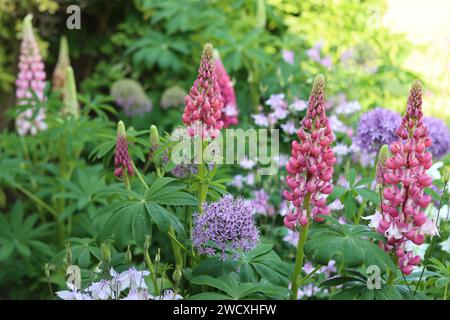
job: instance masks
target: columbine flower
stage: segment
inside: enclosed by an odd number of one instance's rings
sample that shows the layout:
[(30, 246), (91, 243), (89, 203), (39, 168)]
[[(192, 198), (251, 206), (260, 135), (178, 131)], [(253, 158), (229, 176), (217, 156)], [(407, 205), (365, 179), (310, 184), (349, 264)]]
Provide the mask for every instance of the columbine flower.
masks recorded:
[(149, 295), (146, 289), (142, 290), (130, 290), (127, 296), (121, 299), (122, 300), (152, 300), (155, 298), (151, 295)]
[(434, 143), (430, 146), (429, 150), (435, 158), (440, 158), (446, 155), (450, 150), (450, 132), (446, 124), (440, 119), (432, 117), (424, 117), (423, 121), (424, 125), (428, 128), (429, 135)]
[(221, 119), (223, 123), (224, 128), (228, 128), (230, 125), (238, 125), (238, 112), (236, 98), (234, 90), (233, 84), (228, 75), (216, 50), (215, 51), (215, 70), (217, 77), (217, 81), (223, 101), (223, 106), (224, 106)]
[(161, 107), (164, 109), (168, 109), (174, 107), (178, 107), (184, 104), (184, 99), (186, 95), (186, 91), (180, 87), (178, 86), (174, 86), (167, 88), (163, 93), (160, 102)]
[(248, 170), (249, 170), (253, 169), (256, 164), (256, 161), (249, 159), (246, 157), (244, 157), (240, 163), (241, 168)]
[(93, 299), (98, 300), (106, 300), (110, 298), (114, 299), (115, 297), (115, 293), (111, 286), (111, 285), (110, 281), (104, 279), (100, 280), (100, 281), (92, 283), (87, 289), (87, 291), (91, 293)]
[(253, 186), (255, 182), (255, 175), (252, 173), (248, 173), (246, 177), (245, 183), (249, 186)]
[(359, 162), (363, 167), (373, 166), (375, 161), (376, 156), (376, 152), (368, 152), (363, 150), (354, 142), (353, 142), (350, 147), (351, 152), (352, 156), (352, 160), (355, 162)]
[(304, 264), (303, 269), (307, 275), (308, 274), (310, 273), (315, 269), (314, 267), (312, 263), (312, 262), (309, 262), (309, 261)]
[(229, 184), (230, 185), (238, 189), (242, 189), (244, 186), (244, 177), (241, 175), (235, 175), (232, 180)]
[(111, 287), (119, 293), (129, 288), (131, 292), (139, 289), (147, 289), (144, 277), (150, 275), (149, 271), (145, 270), (139, 271), (133, 267), (129, 269), (118, 274), (112, 267), (110, 273), (113, 278), (111, 282)]
[(339, 119), (336, 115), (331, 115), (329, 118), (329, 122), (333, 132), (346, 132), (348, 131), (348, 127), (341, 121)]
[[(32, 19), (32, 15), (27, 15), (24, 20), (23, 27), (23, 37), (21, 45), (19, 63), (18, 67), (19, 71), (16, 81), (16, 97), (20, 105), (29, 104), (31, 103), (22, 99), (31, 99), (34, 93), (40, 101), (44, 100), (44, 92), (46, 75), (43, 64), (38, 45), (34, 36), (31, 23)], [(16, 127), (19, 135), (26, 135), (28, 132), (34, 135), (39, 131), (45, 130), (47, 126), (44, 121), (45, 117), (45, 113), (43, 109), (39, 109), (36, 113), (35, 107), (31, 107), (19, 115), (16, 120)]]
[(60, 299), (65, 300), (92, 300), (92, 298), (87, 294), (85, 294), (79, 291), (78, 290), (72, 283), (67, 282), (66, 284), (69, 289), (70, 290), (65, 290), (56, 292), (56, 294)]
[(325, 68), (330, 69), (332, 68), (332, 62), (331, 57), (327, 56), (320, 60), (320, 62)]
[(382, 219), (378, 223), (377, 231), (385, 235), (388, 243), (383, 247), (387, 250), (394, 250), (398, 258), (399, 266), (403, 273), (410, 274), (415, 266), (420, 263), (420, 256), (415, 255), (405, 247), (408, 239), (417, 245), (423, 244), (427, 235), (436, 233), (436, 229), (429, 225), (427, 216), (423, 211), (431, 201), (431, 196), (424, 193), (424, 188), (431, 186), (432, 178), (425, 172), (432, 166), (432, 155), (425, 150), (433, 144), (428, 134), (428, 130), (423, 124), (422, 101), (422, 90), (420, 82), (416, 81), (412, 86), (407, 105), (407, 111), (397, 132), (398, 140), (390, 145), (392, 156), (387, 159), (383, 173), (384, 182), (383, 189), (383, 200), (381, 206)]
[(380, 147), (384, 144), (389, 145), (397, 139), (396, 132), (397, 128), (400, 126), (401, 118), (399, 114), (393, 111), (381, 108), (375, 108), (377, 109), (364, 113), (360, 119), (356, 135), (354, 138), (354, 142), (363, 150), (369, 152), (377, 152)]
[(128, 145), (124, 123), (121, 121), (119, 121), (117, 131), (117, 137), (115, 153), (114, 158), (114, 164), (115, 168), (114, 175), (121, 178), (125, 170), (130, 177), (134, 173), (132, 165), (132, 161), (129, 155), (128, 150)]
[(287, 242), (289, 244), (295, 247), (297, 246), (299, 238), (299, 232), (289, 229), (287, 230), (287, 234), (283, 239), (283, 241)]
[(344, 207), (340, 200), (338, 199), (336, 199), (336, 200), (329, 204), (329, 206), (330, 210), (335, 211), (339, 211), (343, 209)]
[(283, 93), (279, 94), (272, 94), (268, 100), (267, 99), (266, 104), (270, 106), (273, 110), (274, 109), (277, 107), (283, 106), (287, 104), (286, 103), (284, 99), (285, 98), (285, 94)]
[(215, 70), (215, 64), (213, 54), (213, 48), (211, 44), (206, 44), (203, 49), (200, 65), (197, 78), (194, 83), (185, 99), (185, 107), (182, 119), (187, 127), (188, 132), (191, 137), (199, 136), (203, 139), (210, 138), (214, 139), (219, 135), (223, 125), (222, 117), (223, 101), (220, 91)]
[(285, 62), (292, 65), (294, 64), (295, 55), (293, 51), (289, 50), (282, 50), (282, 57)]
[(249, 251), (256, 247), (259, 240), (259, 232), (255, 224), (254, 218), (255, 210), (249, 202), (241, 198), (235, 198), (231, 195), (227, 195), (216, 202), (203, 204), (203, 214), (194, 214), (193, 243), (195, 248), (201, 254), (215, 255), (220, 253), (222, 259), (226, 259), (227, 255), (226, 252), (231, 251), (235, 256), (236, 250)]
[(318, 42), (311, 48), (306, 51), (306, 55), (307, 54), (309, 58), (317, 62), (320, 62), (321, 57), (320, 57), (321, 55), (320, 51), (323, 45), (322, 41)]
[(122, 79), (113, 83), (110, 94), (115, 100), (116, 104), (123, 108), (125, 114), (130, 117), (138, 115), (142, 115), (151, 111), (152, 109), (152, 104), (150, 99), (146, 96), (145, 92), (140, 83), (132, 79)]
[(286, 177), (286, 181), (292, 192), (285, 190), (283, 194), (286, 200), (292, 201), (296, 209), (284, 217), (284, 222), (287, 227), (294, 229), (298, 223), (302, 225), (307, 225), (309, 217), (306, 216), (306, 211), (303, 207), (304, 200), (308, 193), (310, 194), (311, 204), (312, 209), (310, 214), (313, 219), (320, 222), (324, 218), (316, 217), (319, 214), (328, 215), (330, 211), (326, 204), (326, 197), (334, 190), (331, 182), (333, 171), (333, 166), (336, 162), (333, 152), (330, 147), (330, 145), (334, 139), (332, 131), (325, 113), (324, 100), (324, 77), (320, 75), (315, 78), (306, 116), (302, 121), (301, 126), (297, 133), (300, 142), (293, 141), (291, 157), (286, 167), (287, 170), (290, 175)]

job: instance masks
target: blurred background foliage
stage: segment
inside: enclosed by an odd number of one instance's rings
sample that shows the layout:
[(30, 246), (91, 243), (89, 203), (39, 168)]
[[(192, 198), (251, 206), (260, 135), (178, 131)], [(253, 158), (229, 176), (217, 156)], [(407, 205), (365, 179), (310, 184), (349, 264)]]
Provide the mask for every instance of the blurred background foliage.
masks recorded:
[[(197, 66), (192, 63), (205, 42), (212, 42), (219, 50), (225, 66), (234, 81), (241, 113), (244, 119), (272, 94), (283, 92), (290, 98), (306, 99), (312, 75), (322, 71), (328, 79), (328, 97), (343, 92), (349, 100), (358, 100), (365, 110), (375, 106), (402, 110), (410, 81), (421, 76), (403, 67), (406, 59), (421, 48), (413, 46), (406, 36), (391, 32), (383, 23), (388, 7), (384, 1), (376, 0), (319, 0), (297, 1), (292, 0), (180, 1), (175, 0), (157, 1), (153, 0), (115, 1), (96, 0), (82, 1), (23, 0), (19, 1), (2, 0), (0, 18), (0, 104), (4, 110), (13, 103), (13, 82), (18, 56), (21, 18), (31, 11), (35, 16), (34, 24), (40, 37), (48, 74), (51, 74), (56, 59), (59, 39), (65, 33), (69, 39), (71, 59), (83, 94), (108, 94), (110, 85), (116, 80), (127, 77), (139, 80), (154, 104), (158, 102), (164, 90), (174, 84), (188, 90)], [(81, 30), (68, 30), (65, 25), (67, 17), (66, 8), (72, 4), (80, 5), (82, 25)], [(328, 64), (324, 65), (310, 58), (306, 50), (319, 46), (321, 58), (328, 59)], [(295, 53), (294, 65), (284, 62), (282, 56), (283, 49)], [(424, 86), (435, 95), (443, 94), (433, 82), (429, 81)], [(160, 116), (158, 108), (154, 108), (151, 118), (156, 119)], [(443, 106), (435, 106), (425, 112), (437, 116), (433, 110)], [(143, 119), (142, 123), (147, 124), (149, 119)]]

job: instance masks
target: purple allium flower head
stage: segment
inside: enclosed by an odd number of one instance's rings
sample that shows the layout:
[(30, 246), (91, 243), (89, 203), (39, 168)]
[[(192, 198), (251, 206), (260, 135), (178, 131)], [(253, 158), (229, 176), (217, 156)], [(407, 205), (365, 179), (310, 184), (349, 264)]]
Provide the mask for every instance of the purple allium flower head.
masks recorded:
[(163, 93), (160, 102), (161, 107), (164, 109), (168, 109), (172, 107), (179, 107), (183, 105), (184, 103), (184, 99), (186, 95), (186, 91), (180, 87), (178, 86), (174, 86), (167, 88)]
[(132, 176), (134, 172), (132, 165), (132, 161), (129, 155), (128, 150), (128, 145), (125, 128), (123, 121), (119, 121), (118, 125), (116, 146), (114, 158), (114, 164), (115, 168), (114, 175), (117, 177), (121, 177), (123, 174), (123, 170), (127, 170), (128, 175)]
[(450, 150), (450, 132), (448, 128), (444, 122), (440, 119), (432, 117), (424, 117), (423, 121), (425, 126), (428, 128), (428, 133), (431, 138), (433, 143), (429, 148), (429, 150), (435, 158), (439, 158), (445, 156)]
[(396, 131), (401, 123), (401, 118), (399, 114), (393, 111), (381, 108), (377, 108), (364, 114), (363, 114), (359, 122), (356, 136), (354, 138), (355, 144), (365, 151), (370, 152), (377, 152), (380, 147), (384, 144), (389, 144), (396, 140), (397, 140)]
[(259, 231), (255, 224), (254, 218), (255, 210), (249, 201), (240, 198), (235, 198), (231, 195), (226, 195), (217, 202), (207, 203), (203, 204), (203, 214), (194, 214), (193, 242), (194, 246), (199, 253), (214, 256), (219, 252), (222, 259), (227, 259), (226, 251), (231, 251), (234, 257), (236, 250), (249, 251), (255, 248), (259, 240)]

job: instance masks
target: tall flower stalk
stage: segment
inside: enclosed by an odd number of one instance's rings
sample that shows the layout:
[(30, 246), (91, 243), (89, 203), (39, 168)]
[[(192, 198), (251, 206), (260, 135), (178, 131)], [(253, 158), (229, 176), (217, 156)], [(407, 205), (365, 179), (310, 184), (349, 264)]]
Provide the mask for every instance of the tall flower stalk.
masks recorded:
[(420, 256), (413, 254), (410, 245), (420, 245), (424, 243), (426, 235), (433, 235), (437, 233), (437, 229), (433, 221), (429, 220), (424, 211), (431, 201), (431, 196), (424, 193), (424, 189), (432, 185), (432, 179), (426, 172), (432, 165), (432, 155), (427, 150), (433, 142), (429, 136), (427, 127), (423, 124), (422, 101), (422, 89), (419, 81), (415, 81), (412, 86), (407, 104), (407, 110), (397, 131), (398, 140), (389, 145), (392, 156), (387, 159), (381, 170), (383, 179), (381, 211), (381, 216), (375, 217), (378, 222), (376, 226), (378, 232), (384, 234), (387, 240), (386, 244), (380, 244), (385, 250), (395, 252), (396, 259), (402, 272), (407, 275), (411, 273), (414, 267), (420, 263)]
[(291, 299), (296, 299), (299, 285), (299, 278), (304, 258), (304, 245), (307, 238), (310, 219), (320, 222), (324, 219), (317, 215), (330, 215), (330, 209), (326, 204), (326, 197), (334, 190), (331, 182), (333, 171), (333, 166), (337, 161), (330, 146), (334, 139), (333, 133), (325, 113), (324, 89), (325, 81), (323, 75), (319, 75), (315, 78), (308, 106), (306, 117), (302, 120), (300, 128), (297, 133), (299, 141), (293, 141), (290, 159), (286, 167), (289, 174), (285, 179), (291, 191), (285, 190), (283, 194), (286, 200), (291, 201), (295, 209), (285, 216), (284, 223), (287, 227), (293, 230), (300, 228), (300, 234), (298, 242), (294, 271), (291, 283)]
[(125, 127), (124, 123), (122, 121), (118, 121), (117, 132), (116, 145), (114, 157), (114, 166), (115, 168), (114, 175), (119, 178), (124, 178), (125, 184), (128, 189), (130, 187), (129, 182), (129, 176), (133, 176), (134, 172), (133, 164), (128, 151), (128, 145)]
[(213, 46), (209, 43), (204, 46), (197, 78), (194, 83), (185, 99), (185, 107), (182, 119), (187, 127), (188, 134), (192, 137), (199, 140), (201, 153), (201, 157), (198, 172), (199, 180), (199, 188), (198, 193), (199, 205), (198, 209), (201, 213), (203, 209), (202, 205), (206, 200), (208, 188), (208, 168), (203, 159), (206, 140), (217, 138), (224, 124), (221, 119), (223, 106), (223, 100), (220, 91), (215, 70), (215, 64), (213, 50)]

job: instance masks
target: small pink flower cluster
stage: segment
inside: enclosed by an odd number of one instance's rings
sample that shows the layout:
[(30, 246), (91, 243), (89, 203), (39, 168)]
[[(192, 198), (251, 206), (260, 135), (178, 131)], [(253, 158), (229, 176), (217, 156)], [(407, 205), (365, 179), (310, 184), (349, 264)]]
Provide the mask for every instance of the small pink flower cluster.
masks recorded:
[[(19, 71), (16, 81), (16, 96), (19, 104), (29, 104), (29, 102), (21, 99), (31, 99), (33, 96), (32, 92), (35, 93), (39, 100), (43, 100), (46, 76), (38, 45), (34, 36), (31, 23), (32, 16), (28, 15), (24, 20), (23, 37), (22, 41), (18, 67)], [(35, 114), (34, 110), (30, 108), (20, 114), (16, 120), (17, 131), (21, 135), (25, 135), (29, 132), (34, 135), (41, 130), (45, 130), (47, 126), (44, 121), (45, 117), (44, 110), (41, 109)]]
[(185, 107), (182, 119), (187, 127), (188, 132), (191, 137), (200, 136), (202, 139), (209, 138), (215, 139), (219, 134), (224, 124), (221, 119), (223, 104), (215, 70), (215, 66), (213, 54), (213, 48), (211, 44), (206, 44), (203, 49), (200, 66), (198, 72), (198, 76), (185, 99)]
[(325, 113), (324, 92), (324, 76), (318, 75), (315, 79), (311, 95), (309, 99), (306, 117), (302, 121), (302, 125), (297, 133), (300, 142), (293, 141), (292, 146), (291, 156), (286, 167), (289, 174), (286, 178), (286, 182), (292, 190), (291, 193), (285, 190), (283, 194), (286, 200), (291, 201), (295, 207), (295, 211), (287, 214), (284, 219), (284, 223), (288, 228), (293, 229), (299, 224), (305, 226), (308, 222), (307, 211), (302, 206), (306, 197), (310, 195), (310, 201), (312, 209), (310, 214), (316, 222), (324, 220), (316, 215), (329, 215), (330, 209), (326, 204), (326, 198), (333, 190), (333, 186), (331, 182), (333, 173), (333, 166), (337, 161), (330, 146), (334, 139), (333, 133)]
[(231, 125), (238, 125), (238, 113), (235, 93), (234, 91), (233, 84), (226, 71), (219, 57), (216, 57), (215, 62), (215, 69), (218, 83), (224, 106), (221, 119), (223, 122), (225, 128), (227, 128)]
[(114, 174), (117, 178), (122, 177), (124, 170), (127, 170), (128, 175), (131, 176), (134, 174), (132, 163), (132, 161), (129, 155), (128, 148), (128, 144), (126, 134), (125, 127), (122, 121), (119, 121), (118, 125), (116, 146), (114, 158), (114, 163), (115, 169)]
[(387, 250), (395, 250), (400, 268), (404, 274), (410, 274), (415, 266), (420, 263), (420, 257), (407, 250), (405, 246), (409, 240), (418, 245), (424, 244), (426, 234), (436, 234), (436, 229), (433, 222), (429, 220), (423, 210), (428, 206), (431, 200), (431, 196), (424, 193), (424, 188), (431, 186), (433, 180), (426, 172), (432, 165), (432, 155), (425, 150), (433, 144), (428, 134), (428, 129), (423, 125), (422, 100), (422, 90), (420, 82), (416, 81), (413, 85), (407, 103), (407, 111), (396, 134), (400, 139), (390, 145), (392, 156), (387, 159), (383, 168), (383, 200), (381, 206), (381, 218), (378, 224), (377, 231), (387, 236), (387, 243), (381, 245)]

